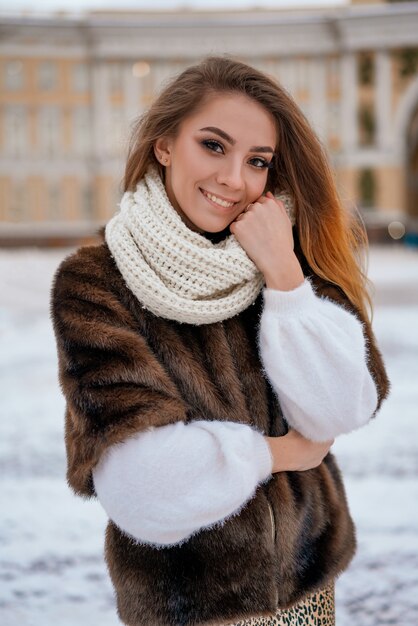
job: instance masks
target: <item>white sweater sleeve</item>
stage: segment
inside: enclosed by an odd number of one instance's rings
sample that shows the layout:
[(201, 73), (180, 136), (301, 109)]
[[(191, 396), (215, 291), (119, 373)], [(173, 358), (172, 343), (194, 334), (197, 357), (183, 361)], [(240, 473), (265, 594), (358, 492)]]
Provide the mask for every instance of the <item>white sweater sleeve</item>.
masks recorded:
[(260, 356), (267, 376), (280, 401), (284, 416), (289, 425), (310, 440), (323, 441), (351, 431), (367, 423), (376, 409), (378, 397), (376, 387), (366, 363), (367, 352), (361, 322), (347, 309), (326, 298), (316, 295), (308, 278), (294, 290), (286, 291), (263, 288), (264, 306), (260, 319), (259, 334)]
[(201, 529), (221, 524), (229, 517), (237, 514), (254, 495), (259, 483), (271, 478), (273, 460), (268, 443), (262, 433), (246, 424), (220, 421), (197, 420), (187, 424), (182, 422), (149, 429), (112, 446), (105, 452), (93, 471), (94, 486), (100, 503), (116, 525), (139, 542), (162, 548), (174, 544), (181, 544)]

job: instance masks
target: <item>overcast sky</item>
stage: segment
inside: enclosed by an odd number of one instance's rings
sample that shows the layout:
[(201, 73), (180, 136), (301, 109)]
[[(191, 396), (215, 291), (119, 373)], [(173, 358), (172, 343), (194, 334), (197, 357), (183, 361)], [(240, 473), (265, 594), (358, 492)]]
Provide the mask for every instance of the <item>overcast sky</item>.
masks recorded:
[(117, 8), (122, 9), (126, 8), (135, 9), (149, 9), (151, 4), (152, 9), (174, 9), (178, 8), (199, 9), (217, 9), (273, 8), (278, 8), (334, 6), (340, 6), (349, 4), (349, 0), (151, 0), (103, 0), (35, 0), (0, 0), (0, 11), (5, 12), (14, 12), (27, 11), (32, 13), (50, 11), (75, 11), (106, 8), (111, 9)]

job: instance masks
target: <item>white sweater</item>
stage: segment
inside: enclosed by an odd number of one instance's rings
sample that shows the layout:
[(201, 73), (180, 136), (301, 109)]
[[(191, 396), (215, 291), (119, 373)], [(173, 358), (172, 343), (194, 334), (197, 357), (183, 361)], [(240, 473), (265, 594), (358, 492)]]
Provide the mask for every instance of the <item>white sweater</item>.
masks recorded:
[[(110, 518), (125, 532), (137, 541), (160, 548), (185, 542), (195, 533), (222, 523), (231, 516), (237, 514), (254, 495), (258, 485), (271, 477), (273, 462), (270, 448), (262, 432), (245, 424), (201, 419), (188, 424), (181, 422), (143, 431), (106, 451), (92, 473), (97, 497)], [(309, 280), (305, 281), (292, 292), (263, 288), (264, 305), (260, 320), (259, 337), (260, 356), (267, 376), (278, 396), (285, 418), (289, 425), (311, 440), (326, 440), (351, 431), (367, 423), (377, 407), (377, 391), (366, 364), (366, 348), (361, 323), (355, 316), (338, 304), (316, 295)]]

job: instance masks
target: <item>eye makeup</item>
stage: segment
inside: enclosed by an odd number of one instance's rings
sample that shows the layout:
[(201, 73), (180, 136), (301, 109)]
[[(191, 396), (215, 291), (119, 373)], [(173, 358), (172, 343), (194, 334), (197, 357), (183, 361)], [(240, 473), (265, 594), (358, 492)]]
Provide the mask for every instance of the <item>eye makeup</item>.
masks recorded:
[[(207, 139), (200, 142), (200, 143), (209, 150), (219, 154), (223, 154), (223, 152), (221, 153), (216, 150), (215, 147), (219, 147), (223, 150), (222, 144), (216, 140), (211, 139)], [(257, 169), (267, 169), (265, 168), (271, 169), (273, 166), (273, 158), (270, 162), (260, 157), (255, 156), (250, 160), (261, 162), (261, 165), (252, 165)]]

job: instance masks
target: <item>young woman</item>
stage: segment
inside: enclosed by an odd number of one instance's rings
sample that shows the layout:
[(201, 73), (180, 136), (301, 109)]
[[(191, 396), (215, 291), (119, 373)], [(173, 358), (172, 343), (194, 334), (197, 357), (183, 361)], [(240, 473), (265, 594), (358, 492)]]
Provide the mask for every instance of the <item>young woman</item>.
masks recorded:
[(66, 398), (66, 440), (69, 484), (79, 496), (97, 497), (109, 516), (105, 544), (106, 561), (116, 593), (119, 618), (129, 626), (178, 626), (236, 624), (334, 624), (334, 580), (347, 567), (355, 551), (355, 533), (339, 471), (330, 450), (334, 438), (368, 423), (388, 393), (389, 384), (365, 306), (370, 303), (359, 259), (368, 241), (360, 224), (342, 208), (324, 151), (298, 106), (277, 82), (249, 66), (227, 57), (208, 57), (171, 80), (136, 125), (126, 166), (124, 193), (119, 210), (106, 226), (103, 243), (81, 248), (61, 263), (52, 286), (52, 314), (58, 349), (60, 382)]

